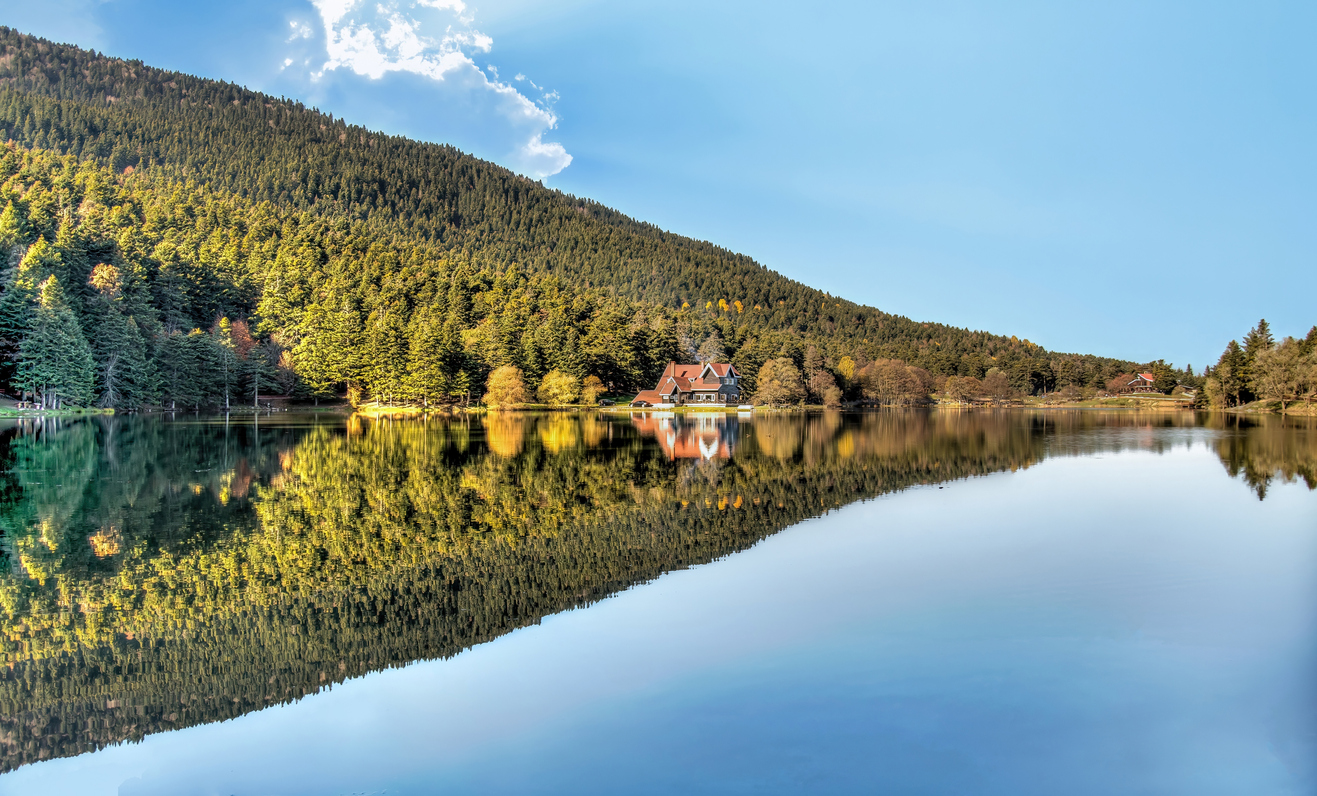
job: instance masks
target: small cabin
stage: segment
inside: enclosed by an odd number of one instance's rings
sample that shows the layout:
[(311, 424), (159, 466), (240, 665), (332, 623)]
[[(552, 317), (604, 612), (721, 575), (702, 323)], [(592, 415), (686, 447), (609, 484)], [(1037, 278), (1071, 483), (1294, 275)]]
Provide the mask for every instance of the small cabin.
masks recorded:
[(1153, 390), (1153, 383), (1155, 379), (1154, 374), (1148, 373), (1139, 373), (1126, 385), (1126, 389), (1131, 392), (1143, 392)]

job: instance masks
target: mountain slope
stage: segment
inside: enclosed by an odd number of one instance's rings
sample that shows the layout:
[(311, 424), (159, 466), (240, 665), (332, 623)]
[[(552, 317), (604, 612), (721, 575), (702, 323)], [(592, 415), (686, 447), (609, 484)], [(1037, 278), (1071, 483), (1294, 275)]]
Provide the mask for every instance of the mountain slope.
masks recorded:
[[(45, 41), (0, 27), (0, 130), (20, 146), (61, 153), (103, 168), (151, 193), (192, 181), (235, 206), (254, 208), (268, 202), (267, 215), (332, 225), (394, 248), (400, 257), (446, 264), (426, 267), (448, 275), (457, 261), (489, 282), (514, 265), (529, 278), (555, 277), (564, 288), (588, 289), (594, 302), (621, 301), (617, 313), (662, 316), (678, 342), (677, 357), (715, 335), (727, 355), (745, 368), (781, 351), (799, 359), (811, 343), (829, 360), (897, 357), (941, 375), (981, 375), (994, 365), (1008, 371), (1022, 390), (1101, 382), (1131, 364), (1089, 356), (1058, 356), (1016, 338), (917, 322), (833, 297), (785, 278), (744, 257), (711, 244), (667, 233), (594, 203), (557, 192), (449, 147), (375, 133), (287, 100)], [(261, 316), (259, 307), (269, 269), (257, 263), (246, 265), (247, 300), (229, 307), (193, 306), (183, 313), (205, 328), (220, 310), (262, 325), (266, 336), (279, 332), (290, 350), (304, 336)], [(622, 389), (642, 385), (652, 376), (643, 364), (615, 385)], [(398, 323), (410, 323), (415, 297), (409, 296)], [(144, 279), (154, 285), (159, 263), (145, 265)], [(377, 306), (362, 306), (363, 322), (381, 315)], [(15, 189), (21, 212), (25, 194)], [(488, 367), (497, 362), (476, 352)]]

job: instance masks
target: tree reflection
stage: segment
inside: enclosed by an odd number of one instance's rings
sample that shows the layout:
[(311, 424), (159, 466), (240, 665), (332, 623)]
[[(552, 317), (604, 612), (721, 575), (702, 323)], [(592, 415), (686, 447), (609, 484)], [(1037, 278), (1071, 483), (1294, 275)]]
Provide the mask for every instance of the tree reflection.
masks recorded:
[(1213, 445), (1230, 476), (1240, 478), (1254, 490), (1260, 500), (1264, 499), (1271, 485), (1278, 479), (1284, 482), (1303, 481), (1309, 489), (1317, 489), (1317, 429), (1312, 418), (1293, 418), (1270, 416), (1248, 416), (1214, 414), (1207, 416), (1207, 426), (1222, 432), (1214, 437)]
[(1047, 457), (1110, 450), (1152, 450), (1209, 439), (1232, 474), (1240, 474), (1262, 497), (1274, 477), (1303, 478), (1312, 489), (1317, 452), (1311, 427), (1254, 421), (1202, 432), (1188, 414), (966, 412), (794, 415), (755, 417), (496, 413), (486, 416), (405, 421), (289, 419), (278, 423), (173, 422), (112, 418), (9, 426), (0, 437), (0, 519), (7, 562), (0, 581), (0, 743), (4, 769), (153, 733), (223, 719), (294, 699), (373, 670), (451, 655), (558, 611), (590, 603), (670, 570), (707, 562), (748, 547), (783, 528), (853, 501), (917, 485), (1028, 467)]

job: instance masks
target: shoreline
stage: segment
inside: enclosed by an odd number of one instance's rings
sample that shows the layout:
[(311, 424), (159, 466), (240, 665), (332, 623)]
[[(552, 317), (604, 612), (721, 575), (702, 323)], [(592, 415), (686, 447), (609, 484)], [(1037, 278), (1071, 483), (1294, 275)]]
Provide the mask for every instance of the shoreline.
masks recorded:
[[(184, 415), (188, 414), (253, 416), (284, 412), (338, 414), (376, 419), (410, 419), (434, 416), (459, 416), (535, 412), (596, 412), (624, 415), (643, 413), (674, 415), (733, 415), (887, 411), (895, 409), (965, 410), (1077, 410), (1182, 412), (1187, 411), (1231, 415), (1282, 415), (1276, 402), (1254, 402), (1245, 406), (1224, 408), (1197, 408), (1189, 401), (1167, 397), (1122, 396), (1113, 398), (1072, 401), (1050, 401), (1033, 397), (1000, 403), (984, 402), (965, 403), (939, 400), (907, 406), (884, 406), (848, 405), (830, 408), (820, 404), (804, 404), (777, 406), (757, 405), (751, 408), (703, 406), (681, 406), (661, 409), (632, 407), (626, 404), (607, 406), (526, 404), (494, 408), (480, 405), (427, 407), (324, 404), (319, 406), (283, 403), (257, 410), (251, 407), (233, 407), (229, 409), (185, 410), (152, 409), (132, 412), (118, 412), (111, 408), (46, 410), (0, 407), (0, 420), (67, 418), (123, 415)], [(1317, 404), (1296, 403), (1287, 407), (1284, 416), (1317, 417)]]

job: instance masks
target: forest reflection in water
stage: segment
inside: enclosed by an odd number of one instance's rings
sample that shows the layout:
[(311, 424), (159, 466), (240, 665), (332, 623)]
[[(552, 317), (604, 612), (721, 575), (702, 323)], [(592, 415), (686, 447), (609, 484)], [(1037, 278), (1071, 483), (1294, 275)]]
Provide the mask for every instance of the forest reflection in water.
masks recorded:
[(0, 439), (0, 522), (7, 565), (0, 576), (0, 743), (0, 771), (155, 733), (229, 718), (302, 697), (369, 671), (449, 656), (559, 611), (585, 605), (671, 570), (701, 564), (746, 548), (781, 529), (848, 503), (912, 486), (1029, 467), (1047, 458), (1207, 444), (1230, 472), (1263, 498), (1277, 478), (1317, 486), (1317, 432), (1310, 421), (1157, 413), (970, 411), (744, 416), (713, 414), (506, 414), (393, 422), (329, 415), (287, 415), (257, 420), (116, 418), (12, 424)]

